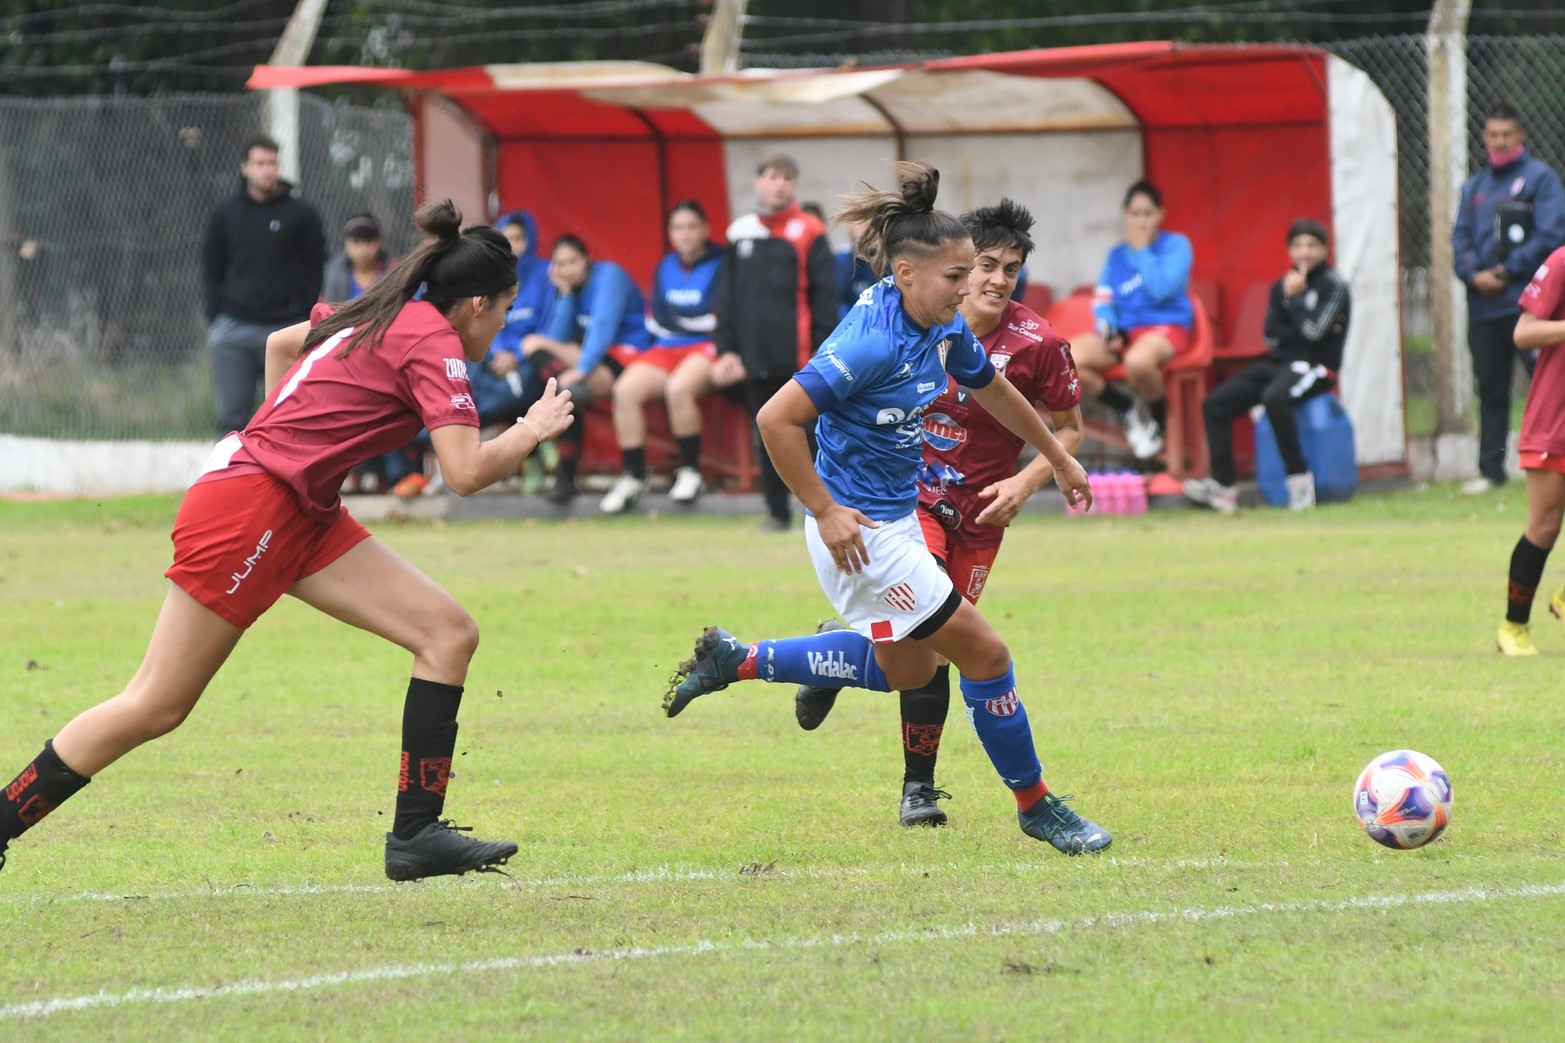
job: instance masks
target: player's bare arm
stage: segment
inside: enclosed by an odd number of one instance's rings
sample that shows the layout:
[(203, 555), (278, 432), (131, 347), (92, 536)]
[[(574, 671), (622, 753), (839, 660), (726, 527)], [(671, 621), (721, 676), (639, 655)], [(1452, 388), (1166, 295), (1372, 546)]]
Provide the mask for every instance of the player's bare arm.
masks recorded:
[(304, 321), (276, 331), (269, 335), (266, 344), (264, 388), (264, 397), (268, 397), (301, 353), (310, 329), (310, 322)]

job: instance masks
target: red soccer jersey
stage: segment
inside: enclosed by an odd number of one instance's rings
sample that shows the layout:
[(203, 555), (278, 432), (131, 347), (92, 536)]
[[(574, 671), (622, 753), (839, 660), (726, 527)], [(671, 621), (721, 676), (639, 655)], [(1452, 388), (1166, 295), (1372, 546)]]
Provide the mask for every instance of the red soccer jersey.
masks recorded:
[[(970, 392), (948, 377), (947, 387), (925, 413), (923, 460), (920, 481), (920, 503), (931, 507), (944, 497), (959, 515), (955, 536), (970, 547), (1000, 543), (1004, 528), (975, 524), (974, 519), (990, 501), (979, 500), (976, 494), (988, 485), (1013, 476), (1024, 443), (973, 399)], [(1068, 342), (1042, 318), (1014, 300), (1008, 303), (998, 326), (980, 341), (991, 363), (1028, 399), (1052, 411), (1066, 411), (1081, 403), (1081, 387)]]
[[(1565, 455), (1565, 345), (1544, 347), (1540, 352), (1527, 399), (1519, 439), (1519, 451), (1526, 453), (1546, 453), (1552, 455)], [(1521, 295), (1520, 307), (1538, 318), (1551, 321), (1565, 319), (1565, 247), (1556, 250), (1545, 260)]]
[[(381, 454), (407, 445), (421, 430), (457, 424), (479, 427), (461, 342), (450, 324), (431, 303), (417, 301), (406, 304), (378, 344), (360, 344), (346, 357), (338, 357), (345, 336), (339, 335), (306, 353), (289, 370), (239, 437), (227, 471), (208, 471), (203, 480), (237, 472), (264, 471), (293, 488), (305, 513), (326, 523), (337, 513), (341, 483), (352, 468)], [(312, 313), (312, 322), (320, 322), (331, 310), (321, 304)]]

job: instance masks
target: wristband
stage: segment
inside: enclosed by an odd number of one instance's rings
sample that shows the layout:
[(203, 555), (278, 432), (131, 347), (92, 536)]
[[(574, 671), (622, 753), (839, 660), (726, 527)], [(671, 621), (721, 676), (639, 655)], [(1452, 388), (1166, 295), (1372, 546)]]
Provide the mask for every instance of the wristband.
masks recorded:
[(535, 447), (540, 446), (544, 440), (537, 430), (527, 421), (525, 417), (517, 417), (517, 423), (527, 428), (529, 432), (534, 434), (535, 440)]

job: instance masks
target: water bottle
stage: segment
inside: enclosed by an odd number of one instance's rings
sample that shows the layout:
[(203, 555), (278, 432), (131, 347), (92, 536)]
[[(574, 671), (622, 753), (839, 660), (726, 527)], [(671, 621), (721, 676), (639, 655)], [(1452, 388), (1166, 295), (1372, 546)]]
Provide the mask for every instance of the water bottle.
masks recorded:
[(1124, 475), (1117, 473), (1111, 473), (1104, 476), (1106, 514), (1120, 515), (1128, 513), (1128, 491), (1124, 481)]
[(1092, 511), (1096, 514), (1104, 514), (1109, 513), (1107, 498), (1106, 473), (1092, 472), (1088, 475), (1093, 504)]
[(1147, 486), (1144, 476), (1135, 472), (1124, 472), (1122, 476), (1123, 487), (1125, 491), (1126, 513), (1133, 515), (1145, 514), (1148, 509), (1148, 501)]

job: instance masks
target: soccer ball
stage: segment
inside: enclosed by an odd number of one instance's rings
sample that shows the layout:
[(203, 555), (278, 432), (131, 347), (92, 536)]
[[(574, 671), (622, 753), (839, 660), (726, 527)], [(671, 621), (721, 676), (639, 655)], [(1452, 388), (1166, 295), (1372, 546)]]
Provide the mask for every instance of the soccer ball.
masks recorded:
[(1449, 823), (1453, 800), (1451, 783), (1444, 769), (1430, 757), (1412, 750), (1395, 750), (1376, 757), (1362, 771), (1354, 790), (1354, 809), (1369, 836), (1380, 844), (1393, 849), (1409, 849), (1421, 847), (1440, 836)]

